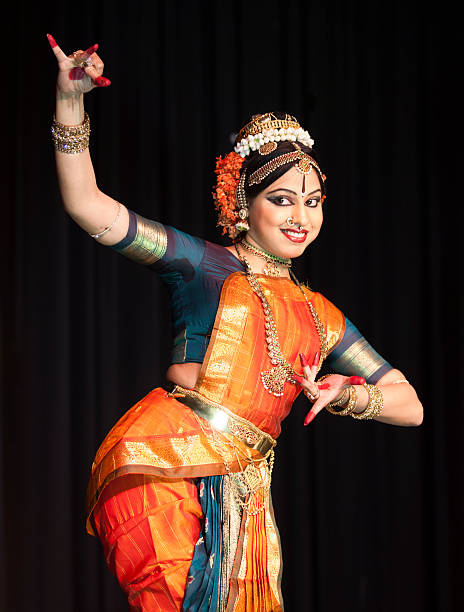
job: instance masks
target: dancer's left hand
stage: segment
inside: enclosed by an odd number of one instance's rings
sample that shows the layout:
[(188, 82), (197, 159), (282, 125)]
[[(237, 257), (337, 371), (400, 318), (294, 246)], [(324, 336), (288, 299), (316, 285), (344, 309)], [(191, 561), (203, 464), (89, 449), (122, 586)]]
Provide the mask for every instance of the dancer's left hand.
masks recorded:
[(314, 404), (311, 409), (307, 414), (304, 423), (306, 427), (326, 405), (339, 399), (346, 388), (352, 385), (361, 385), (365, 383), (365, 379), (359, 376), (352, 376), (350, 377), (337, 374), (332, 374), (325, 378), (323, 382), (319, 383), (314, 382), (317, 373), (319, 360), (319, 353), (317, 353), (311, 367), (304, 356), (300, 353), (300, 359), (303, 370), (304, 378), (297, 376), (293, 377), (296, 382), (301, 385), (307, 398)]

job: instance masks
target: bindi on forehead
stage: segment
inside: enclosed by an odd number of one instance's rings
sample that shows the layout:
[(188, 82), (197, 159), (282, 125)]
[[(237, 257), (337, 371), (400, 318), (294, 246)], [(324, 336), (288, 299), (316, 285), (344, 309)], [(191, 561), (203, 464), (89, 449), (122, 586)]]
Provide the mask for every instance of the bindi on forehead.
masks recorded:
[(305, 191), (305, 178), (306, 178), (305, 174), (303, 174), (302, 187), (302, 195), (304, 195)]

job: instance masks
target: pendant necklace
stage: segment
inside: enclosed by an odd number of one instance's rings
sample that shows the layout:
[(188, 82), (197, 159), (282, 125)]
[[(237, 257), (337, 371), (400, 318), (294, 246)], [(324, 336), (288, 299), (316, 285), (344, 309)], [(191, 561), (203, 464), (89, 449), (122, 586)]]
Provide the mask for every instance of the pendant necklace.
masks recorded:
[[(236, 244), (235, 246), (239, 259), (245, 264), (247, 279), (253, 291), (259, 298), (263, 307), (265, 322), (265, 332), (268, 354), (273, 367), (260, 373), (263, 386), (272, 395), (279, 397), (283, 395), (285, 382), (295, 383), (292, 376), (299, 375), (282, 354), (276, 323), (268, 301), (257, 278), (245, 256), (241, 255)], [(319, 336), (320, 344), (320, 358), (317, 371), (319, 371), (327, 353), (327, 341), (325, 328), (316, 311), (294, 274), (290, 271), (292, 278), (299, 288), (303, 295)]]
[(263, 249), (252, 244), (243, 238), (240, 243), (241, 246), (250, 252), (263, 259), (266, 261), (263, 271), (266, 276), (275, 277), (280, 276), (280, 272), (277, 264), (287, 268), (290, 268), (292, 264), (292, 260), (287, 258), (280, 257), (268, 252)]

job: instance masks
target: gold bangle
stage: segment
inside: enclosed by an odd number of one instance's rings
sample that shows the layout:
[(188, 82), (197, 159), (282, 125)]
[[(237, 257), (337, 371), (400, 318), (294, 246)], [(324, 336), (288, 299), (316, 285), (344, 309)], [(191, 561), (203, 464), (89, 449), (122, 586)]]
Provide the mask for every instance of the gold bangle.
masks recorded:
[(356, 419), (361, 420), (373, 419), (379, 415), (383, 407), (383, 394), (380, 388), (375, 385), (365, 383), (364, 386), (368, 394), (368, 402), (366, 408), (363, 412), (359, 413), (352, 413), (351, 416)]
[(349, 398), (347, 406), (343, 409), (338, 411), (332, 408), (330, 404), (327, 405), (326, 408), (330, 413), (340, 416), (346, 416), (352, 414), (355, 409), (357, 405), (357, 393), (355, 388), (352, 384), (348, 389), (349, 394)]
[(86, 150), (89, 146), (90, 122), (88, 114), (85, 111), (83, 124), (70, 126), (57, 122), (54, 115), (51, 131), (55, 149), (63, 153), (70, 154), (80, 153)]
[(349, 387), (347, 387), (343, 389), (343, 391), (342, 396), (338, 400), (331, 402), (330, 402), (326, 405), (332, 407), (341, 406), (346, 403), (346, 402), (349, 397)]

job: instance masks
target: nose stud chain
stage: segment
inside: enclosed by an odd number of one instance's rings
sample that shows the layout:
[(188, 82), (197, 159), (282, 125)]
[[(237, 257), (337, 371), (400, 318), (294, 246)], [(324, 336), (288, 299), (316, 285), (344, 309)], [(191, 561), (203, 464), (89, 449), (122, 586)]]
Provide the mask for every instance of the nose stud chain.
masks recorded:
[[(295, 221), (293, 217), (289, 217), (286, 221), (289, 227), (294, 227), (296, 222)], [(298, 224), (296, 229), (301, 230), (303, 229), (303, 226), (300, 224)]]

